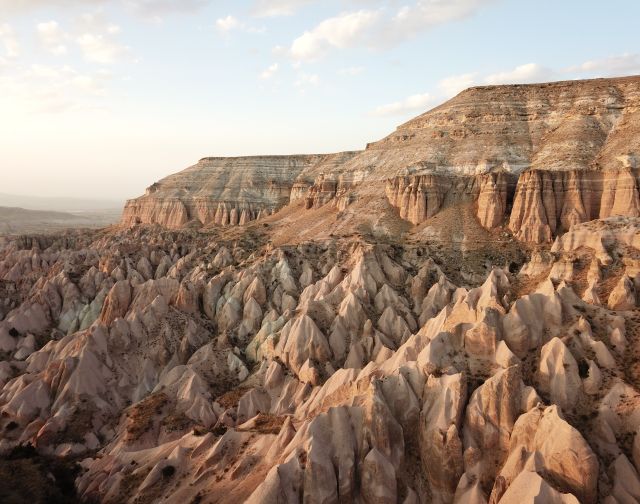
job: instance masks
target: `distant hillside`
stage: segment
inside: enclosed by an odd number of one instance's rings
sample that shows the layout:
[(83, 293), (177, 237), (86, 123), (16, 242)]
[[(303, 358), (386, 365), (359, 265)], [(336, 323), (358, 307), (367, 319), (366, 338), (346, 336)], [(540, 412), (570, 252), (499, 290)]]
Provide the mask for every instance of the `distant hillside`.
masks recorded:
[(89, 211), (80, 213), (74, 213), (54, 211), (32, 210), (16, 207), (8, 207), (0, 206), (0, 234), (37, 233), (56, 231), (68, 228), (82, 228), (103, 227), (117, 222), (120, 216), (120, 210)]
[(0, 193), (0, 206), (5, 207), (18, 207), (24, 209), (63, 212), (87, 212), (101, 210), (110, 210), (123, 208), (124, 200), (112, 199), (114, 200), (102, 199), (72, 198), (60, 197), (43, 197)]

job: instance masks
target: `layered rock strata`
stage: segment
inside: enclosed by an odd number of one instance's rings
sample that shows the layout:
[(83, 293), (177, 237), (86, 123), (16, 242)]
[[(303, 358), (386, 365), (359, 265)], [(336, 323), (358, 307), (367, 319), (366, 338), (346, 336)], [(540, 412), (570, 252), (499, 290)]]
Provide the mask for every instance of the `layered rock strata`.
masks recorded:
[(196, 221), (202, 224), (229, 225), (241, 225), (274, 212), (290, 202), (295, 182), (302, 173), (313, 173), (317, 171), (332, 171), (336, 165), (351, 157), (352, 153), (325, 155), (262, 156), (231, 158), (203, 158), (196, 165), (159, 181), (148, 187), (144, 196), (128, 201), (123, 212), (122, 223), (127, 226), (138, 223), (159, 224), (171, 228), (178, 228), (191, 221)]
[(531, 170), (524, 173), (519, 178), (509, 223), (510, 228), (521, 240), (536, 242), (548, 242), (562, 231), (566, 231), (574, 224), (615, 216), (625, 216), (634, 217), (640, 215), (640, 169), (626, 169), (604, 171), (586, 170), (555, 171)]
[(391, 204), (399, 209), (400, 217), (413, 223), (418, 224), (434, 216), (443, 208), (473, 202), (476, 206), (476, 215), (483, 226), (490, 229), (499, 226), (503, 221), (506, 214), (508, 197), (513, 194), (515, 185), (515, 177), (505, 173), (489, 173), (475, 176), (454, 176), (446, 174), (432, 174), (397, 177), (388, 181), (386, 188), (387, 198)]
[(521, 241), (547, 242), (576, 223), (615, 215), (638, 216), (638, 175), (640, 168), (640, 77), (631, 77), (525, 85), (475, 87), (462, 92), (456, 97), (402, 125), (390, 136), (368, 145), (365, 151), (326, 155), (274, 156), (234, 158), (205, 158), (196, 165), (150, 186), (145, 196), (127, 202), (122, 222), (126, 225), (138, 223), (156, 223), (175, 228), (193, 220), (206, 225), (241, 225), (274, 212), (286, 205), (303, 201), (304, 208), (317, 208), (330, 203), (341, 211), (367, 191), (381, 196), (385, 188), (390, 203), (399, 209), (400, 216), (417, 225), (444, 208), (462, 203), (474, 203), (479, 223), (490, 229), (506, 224)]

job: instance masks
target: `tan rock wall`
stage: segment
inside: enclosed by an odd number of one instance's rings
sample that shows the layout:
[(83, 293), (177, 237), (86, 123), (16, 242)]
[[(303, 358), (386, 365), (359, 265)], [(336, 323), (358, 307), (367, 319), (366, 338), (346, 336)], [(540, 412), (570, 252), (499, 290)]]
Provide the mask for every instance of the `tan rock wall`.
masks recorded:
[(540, 243), (550, 241), (558, 234), (569, 229), (572, 225), (596, 219), (617, 216), (634, 217), (640, 215), (639, 190), (640, 171), (636, 169), (627, 168), (620, 170), (598, 171), (591, 170), (553, 171), (533, 170), (523, 173), (518, 181), (509, 226), (520, 240)]
[(477, 216), (482, 225), (488, 228), (493, 228), (500, 225), (504, 219), (506, 209), (509, 190), (514, 184), (514, 178), (508, 174), (500, 173), (490, 173), (473, 176), (452, 176), (444, 174), (432, 174), (391, 178), (387, 183), (386, 192), (389, 202), (399, 209), (401, 218), (408, 220), (414, 224), (418, 224), (434, 216), (444, 207), (463, 203), (476, 202)]

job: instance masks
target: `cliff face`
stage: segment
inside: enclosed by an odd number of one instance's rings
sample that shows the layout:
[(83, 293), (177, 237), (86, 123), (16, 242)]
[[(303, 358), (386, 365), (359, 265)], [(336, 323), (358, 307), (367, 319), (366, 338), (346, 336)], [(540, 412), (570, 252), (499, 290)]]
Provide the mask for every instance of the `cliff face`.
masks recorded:
[(559, 82), (545, 84), (478, 87), (467, 89), (454, 98), (402, 125), (392, 134), (380, 141), (369, 145), (367, 150), (371, 153), (394, 152), (396, 158), (404, 156), (404, 165), (454, 171), (459, 174), (471, 174), (502, 169), (516, 173), (529, 169), (558, 170), (615, 169), (637, 164), (640, 159), (640, 77)]
[(522, 240), (536, 242), (548, 242), (561, 231), (566, 231), (573, 225), (600, 218), (615, 216), (627, 216), (634, 217), (640, 215), (639, 187), (640, 183), (640, 170), (624, 169), (622, 170), (592, 171), (581, 170), (557, 171), (532, 170), (522, 174), (519, 178), (509, 225), (510, 229)]
[(351, 152), (325, 155), (262, 156), (230, 158), (204, 158), (195, 165), (155, 183), (148, 188), (145, 195), (127, 202), (122, 219), (124, 226), (139, 223), (156, 223), (172, 228), (180, 227), (189, 221), (196, 220), (203, 224), (230, 225), (241, 225), (271, 213), (289, 203), (293, 195), (292, 189), (299, 178), (298, 186), (305, 186), (305, 174), (320, 170), (330, 170), (349, 157)]
[(446, 174), (436, 174), (396, 177), (387, 182), (386, 192), (389, 202), (400, 210), (400, 217), (414, 224), (418, 224), (432, 217), (445, 207), (453, 206), (465, 203), (476, 202), (476, 214), (481, 224), (487, 228), (494, 228), (501, 224), (505, 217), (508, 193), (512, 193), (515, 185), (515, 177), (505, 173), (490, 173), (474, 176), (454, 176)]
[(123, 224), (156, 223), (175, 228), (194, 220), (206, 225), (241, 225), (274, 212), (284, 206), (301, 201), (308, 210), (330, 204), (341, 211), (364, 194), (380, 197), (383, 193), (403, 218), (415, 224), (428, 220), (443, 208), (462, 203), (474, 203), (479, 223), (490, 229), (508, 222), (511, 230), (523, 241), (546, 242), (572, 224), (613, 215), (634, 216), (638, 214), (638, 172), (640, 160), (640, 77), (525, 85), (479, 87), (466, 90), (444, 104), (404, 124), (386, 138), (368, 145), (365, 151), (323, 155), (205, 158), (194, 166), (151, 185), (146, 195), (126, 203)]

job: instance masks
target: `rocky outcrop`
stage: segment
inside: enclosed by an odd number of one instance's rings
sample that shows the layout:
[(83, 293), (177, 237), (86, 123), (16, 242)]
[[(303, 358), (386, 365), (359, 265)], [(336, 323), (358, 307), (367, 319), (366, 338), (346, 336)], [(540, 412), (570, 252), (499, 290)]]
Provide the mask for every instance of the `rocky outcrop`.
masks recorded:
[[(638, 296), (640, 288), (640, 217), (613, 215), (635, 211), (635, 79), (474, 89), (401, 128), (402, 134), (371, 146), (365, 152), (325, 156), (211, 159), (151, 186), (147, 195), (130, 203), (129, 219), (159, 223), (179, 230), (140, 225), (41, 237), (6, 237), (0, 244), (0, 465), (29, 453), (24, 444), (53, 461), (81, 461), (73, 480), (80, 499), (90, 502), (313, 503), (557, 503), (636, 502), (640, 495), (640, 387)], [(522, 222), (513, 230), (526, 240), (546, 240), (570, 226), (554, 243), (527, 248), (504, 232), (485, 231), (502, 225), (513, 206)], [(239, 232), (217, 227), (248, 223), (268, 211), (268, 222)], [(450, 227), (466, 241), (437, 239), (436, 226)], [(427, 224), (411, 227), (397, 215)]]
[[(520, 272), (494, 267), (474, 284), (444, 271), (466, 267), (444, 246), (433, 257), (423, 245), (398, 236), (393, 243), (376, 243), (352, 235), (278, 245), (236, 241), (219, 229), (164, 231), (144, 225), (73, 237), (7, 239), (0, 244), (0, 285), (13, 284), (13, 307), (0, 321), (0, 458), (22, 444), (30, 444), (43, 455), (83, 460), (76, 484), (80, 497), (101, 502), (167, 501), (250, 502), (500, 503), (525, 501), (594, 504), (609, 495), (632, 502), (639, 494), (640, 398), (635, 391), (640, 375), (632, 357), (638, 352), (637, 310), (624, 302), (637, 275), (639, 218), (619, 217), (579, 224)], [(607, 302), (595, 305), (579, 297), (588, 276), (590, 287)], [(487, 256), (499, 255), (502, 245), (484, 244)], [(571, 284), (563, 279), (578, 253)], [(277, 214), (267, 227), (270, 233), (279, 224)], [(291, 226), (292, 216), (284, 215), (281, 226)]]
[(330, 203), (340, 212), (356, 201), (380, 198), (383, 191), (402, 219), (418, 225), (448, 207), (473, 204), (479, 224), (490, 230), (506, 223), (519, 240), (541, 243), (548, 242), (575, 224), (601, 218), (640, 215), (639, 183), (640, 169), (640, 77), (522, 85), (470, 88), (449, 101), (404, 124), (388, 137), (368, 145), (365, 151), (323, 155), (275, 156), (228, 158), (205, 158), (194, 166), (151, 185), (144, 196), (127, 202), (122, 224), (157, 223), (174, 229), (191, 221), (214, 226), (242, 225), (270, 214), (289, 204), (302, 202), (304, 209), (318, 208)]
[[(548, 242), (575, 224), (616, 216), (636, 217), (640, 215), (640, 170), (626, 168), (612, 171), (576, 170), (567, 171), (527, 170), (517, 177), (506, 173), (495, 173), (471, 176), (456, 176), (436, 174), (396, 177), (388, 182), (386, 192), (390, 203), (399, 209), (400, 217), (413, 223), (418, 224), (432, 217), (445, 207), (474, 203), (478, 220), (485, 228), (492, 229), (501, 225), (508, 216), (510, 230), (521, 240), (536, 243)], [(507, 204), (512, 201), (513, 205), (509, 215)]]
[(418, 224), (434, 216), (443, 208), (471, 203), (476, 204), (476, 215), (483, 226), (490, 229), (499, 226), (505, 218), (508, 194), (513, 192), (515, 178), (506, 173), (494, 173), (472, 176), (454, 176), (447, 174), (433, 174), (397, 177), (388, 181), (386, 188), (387, 198), (391, 204), (399, 209), (400, 217), (413, 223)]
[(202, 159), (195, 165), (155, 183), (147, 189), (145, 195), (127, 202), (121, 222), (127, 226), (139, 223), (152, 224), (156, 223), (171, 228), (178, 228), (191, 221), (219, 226), (242, 225), (274, 212), (306, 192), (304, 179), (319, 171), (332, 171), (335, 167), (356, 154), (350, 152), (327, 155), (258, 156), (252, 157), (224, 158), (211, 157)]
[(640, 215), (639, 189), (640, 185), (640, 171), (627, 168), (613, 171), (575, 170), (565, 171), (533, 170), (523, 173), (518, 180), (509, 226), (520, 240), (540, 243), (550, 241), (558, 234), (569, 229), (573, 225), (601, 218), (616, 216), (624, 216), (635, 217)]
[(594, 169), (608, 170), (639, 167), (640, 135), (638, 106), (640, 77), (557, 82), (541, 84), (474, 87), (466, 90), (450, 100), (398, 127), (396, 131), (380, 141), (370, 144), (358, 158), (376, 161), (381, 171), (401, 170), (407, 167), (425, 170), (447, 171), (460, 175), (472, 175), (503, 170), (516, 174), (529, 169), (559, 171)]

